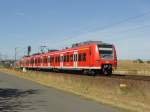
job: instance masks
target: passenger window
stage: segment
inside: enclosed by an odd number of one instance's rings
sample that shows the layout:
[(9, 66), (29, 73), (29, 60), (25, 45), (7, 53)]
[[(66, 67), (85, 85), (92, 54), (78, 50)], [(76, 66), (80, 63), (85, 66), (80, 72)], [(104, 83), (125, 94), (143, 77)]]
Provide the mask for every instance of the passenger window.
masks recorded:
[(69, 62), (69, 55), (67, 55), (67, 62)]
[(78, 61), (82, 61), (81, 58), (82, 54), (79, 54), (78, 57)]
[(43, 59), (41, 58), (40, 57), (40, 62), (43, 63)]
[(57, 63), (57, 57), (55, 57), (55, 63)]
[(73, 59), (73, 55), (70, 55), (70, 60), (72, 63)]
[(54, 61), (54, 57), (51, 57), (50, 59), (50, 63), (53, 63)]
[(57, 57), (58, 63), (60, 62), (60, 56)]
[(66, 62), (66, 56), (64, 56), (64, 62)]
[(83, 53), (83, 61), (86, 61), (86, 53)]
[(50, 57), (48, 57), (48, 63), (50, 63)]

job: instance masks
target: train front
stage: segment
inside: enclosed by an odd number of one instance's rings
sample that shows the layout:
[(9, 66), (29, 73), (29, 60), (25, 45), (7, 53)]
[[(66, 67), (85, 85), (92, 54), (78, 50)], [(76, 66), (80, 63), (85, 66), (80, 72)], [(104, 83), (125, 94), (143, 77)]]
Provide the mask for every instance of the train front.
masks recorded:
[(99, 63), (101, 67), (101, 72), (106, 75), (111, 75), (113, 70), (117, 68), (117, 58), (116, 53), (115, 46), (111, 44), (106, 44), (102, 43), (104, 44), (98, 44), (97, 46), (98, 50), (98, 54), (99, 60), (100, 63)]

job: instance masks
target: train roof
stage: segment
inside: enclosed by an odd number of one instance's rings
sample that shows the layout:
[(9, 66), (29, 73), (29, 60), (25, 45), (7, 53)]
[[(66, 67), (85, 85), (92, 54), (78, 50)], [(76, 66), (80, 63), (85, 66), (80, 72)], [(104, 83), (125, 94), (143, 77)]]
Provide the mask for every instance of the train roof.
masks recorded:
[(104, 45), (113, 45), (111, 44), (105, 43), (101, 41), (84, 41), (86, 42), (82, 42), (73, 44), (72, 45), (71, 47), (67, 47), (64, 49), (59, 50), (53, 49), (48, 50), (48, 52), (42, 53), (36, 53), (29, 56), (25, 56), (22, 58), (29, 58), (27, 57), (31, 58), (35, 56), (47, 55), (47, 54), (51, 53), (64, 52), (66, 49), (68, 51), (74, 49), (78, 49), (79, 47), (83, 47), (88, 46), (93, 44)]
[(94, 44), (103, 45), (110, 45), (112, 44), (105, 43), (101, 41), (87, 41), (83, 42), (72, 44), (72, 48), (83, 46), (88, 45)]

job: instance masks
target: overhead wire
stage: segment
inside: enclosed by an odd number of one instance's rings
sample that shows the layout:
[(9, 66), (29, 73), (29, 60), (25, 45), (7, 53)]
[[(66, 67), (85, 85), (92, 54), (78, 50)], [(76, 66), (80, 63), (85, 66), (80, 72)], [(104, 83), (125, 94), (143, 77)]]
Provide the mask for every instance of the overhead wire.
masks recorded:
[[(87, 33), (92, 32), (94, 31), (92, 30), (97, 31), (101, 31), (112, 28), (113, 27), (119, 25), (123, 23), (128, 22), (132, 20), (134, 20), (138, 18), (141, 18), (142, 17), (150, 14), (150, 11), (148, 11), (146, 12), (141, 14), (126, 18), (126, 19), (116, 22), (106, 25), (105, 25), (101, 27), (96, 28), (89, 31), (87, 31)], [(68, 41), (75, 38), (76, 37), (77, 39), (77, 36), (73, 37), (72, 35), (72, 37), (68, 37), (63, 39), (53, 45), (59, 44), (65, 41)], [(51, 43), (51, 45), (52, 45), (52, 44)]]

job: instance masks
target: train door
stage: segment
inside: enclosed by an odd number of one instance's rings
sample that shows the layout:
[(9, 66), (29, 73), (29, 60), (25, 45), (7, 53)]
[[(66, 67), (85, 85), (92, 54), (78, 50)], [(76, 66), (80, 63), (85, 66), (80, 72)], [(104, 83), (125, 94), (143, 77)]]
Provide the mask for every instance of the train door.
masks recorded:
[(92, 48), (90, 46), (89, 51), (89, 57), (88, 60), (89, 58), (88, 64), (91, 68), (92, 64)]
[(74, 62), (74, 68), (77, 68), (78, 66), (78, 52), (76, 51), (75, 50), (73, 58)]
[(63, 60), (63, 54), (60, 54), (60, 68), (63, 68), (63, 62), (64, 58)]
[(34, 62), (33, 60), (33, 69), (35, 67), (35, 63), (36, 59), (34, 58), (33, 57)]
[(48, 67), (52, 66), (50, 64), (50, 56), (48, 56)]
[(42, 67), (42, 65), (43, 61), (42, 56), (40, 56), (40, 67)]

